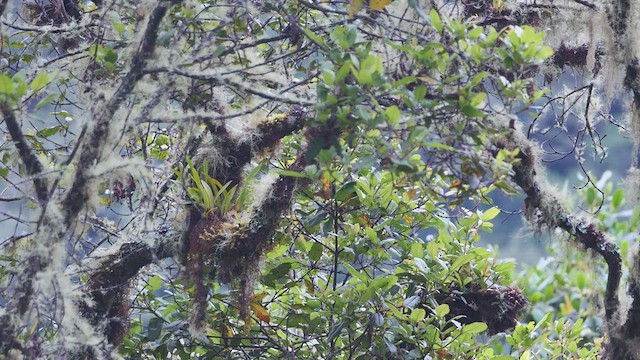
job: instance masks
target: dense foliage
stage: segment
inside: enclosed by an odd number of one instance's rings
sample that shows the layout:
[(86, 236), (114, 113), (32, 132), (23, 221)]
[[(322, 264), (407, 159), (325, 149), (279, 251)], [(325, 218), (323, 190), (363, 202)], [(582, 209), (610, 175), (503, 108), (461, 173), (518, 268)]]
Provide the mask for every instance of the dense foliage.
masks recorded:
[[(567, 91), (556, 86), (563, 67), (577, 67), (593, 79), (626, 70), (624, 86), (635, 94), (637, 62), (612, 56), (610, 64), (596, 44), (559, 44), (541, 30), (565, 11), (553, 4), (516, 3), (507, 7), (500, 1), (303, 1), (97, 1), (49, 0), (14, 5), (1, 1), (0, 75), (2, 220), (0, 267), (0, 352), (8, 358), (166, 358), (423, 359), (637, 358), (638, 269), (631, 257), (640, 220), (626, 191), (603, 179), (599, 182), (585, 169), (585, 153), (607, 154), (599, 134), (605, 122), (623, 125), (605, 110), (614, 93), (594, 81)], [(533, 267), (518, 267), (478, 241), (492, 232), (501, 209), (492, 199), (497, 194), (526, 195), (521, 211), (534, 231), (554, 234), (550, 255)], [(583, 169), (587, 184), (576, 194), (556, 194), (546, 182), (542, 161), (572, 155)], [(622, 19), (588, 1), (566, 2), (609, 18), (604, 23), (620, 35)], [(539, 152), (536, 140), (550, 147), (551, 151)], [(621, 287), (628, 286), (629, 295), (620, 299)]]

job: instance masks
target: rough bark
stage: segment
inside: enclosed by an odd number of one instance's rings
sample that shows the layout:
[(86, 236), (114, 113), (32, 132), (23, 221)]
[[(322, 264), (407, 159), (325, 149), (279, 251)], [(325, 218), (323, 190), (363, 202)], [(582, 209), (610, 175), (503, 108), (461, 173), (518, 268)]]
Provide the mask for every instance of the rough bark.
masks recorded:
[(119, 85), (114, 95), (108, 100), (101, 96), (96, 99), (96, 103), (91, 112), (92, 121), (87, 123), (86, 128), (92, 123), (87, 139), (82, 139), (82, 147), (73, 184), (62, 204), (65, 214), (65, 223), (70, 226), (77, 215), (86, 204), (89, 196), (87, 187), (90, 181), (90, 170), (101, 161), (104, 155), (104, 145), (108, 140), (114, 130), (112, 122), (114, 115), (122, 103), (131, 93), (138, 81), (143, 77), (145, 64), (152, 56), (156, 43), (159, 25), (170, 7), (180, 1), (173, 1), (159, 1), (151, 13), (138, 50), (133, 57), (127, 74)]
[(599, 230), (596, 224), (576, 217), (563, 207), (558, 199), (547, 191), (545, 185), (537, 175), (537, 163), (534, 157), (535, 152), (532, 144), (514, 129), (501, 125), (502, 129), (506, 135), (495, 142), (496, 149), (495, 154), (501, 149), (521, 149), (518, 156), (519, 162), (513, 165), (513, 182), (522, 189), (526, 196), (525, 203), (525, 215), (529, 221), (535, 225), (552, 229), (559, 228), (563, 230), (582, 247), (593, 251), (601, 256), (605, 261), (608, 268), (607, 281), (604, 299), (605, 318), (609, 335), (611, 339), (608, 349), (613, 354), (610, 358), (615, 359), (630, 358), (628, 357), (617, 357), (621, 354), (629, 355), (633, 353), (632, 345), (625, 341), (619, 341), (620, 335), (620, 302), (618, 295), (622, 274), (622, 260), (618, 246), (610, 240), (607, 234)]

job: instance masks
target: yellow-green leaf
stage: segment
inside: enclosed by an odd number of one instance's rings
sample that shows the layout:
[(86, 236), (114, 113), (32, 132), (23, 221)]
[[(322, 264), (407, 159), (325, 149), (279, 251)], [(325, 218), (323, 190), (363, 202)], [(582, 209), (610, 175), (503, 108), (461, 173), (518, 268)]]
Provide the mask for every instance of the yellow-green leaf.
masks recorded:
[(482, 216), (482, 221), (489, 221), (496, 217), (500, 212), (499, 208), (495, 207), (492, 207), (484, 212)]
[(268, 323), (270, 322), (270, 315), (267, 309), (261, 305), (259, 304), (253, 303), (250, 305), (251, 309), (258, 319), (263, 322)]
[(348, 8), (348, 13), (349, 17), (353, 17), (362, 7), (363, 3), (363, 0), (351, 0), (350, 3), (349, 10)]
[(410, 321), (414, 323), (417, 323), (421, 321), (425, 318), (426, 314), (426, 312), (424, 309), (418, 308), (414, 308), (416, 309), (413, 309), (409, 317)]
[(449, 305), (445, 304), (441, 304), (435, 308), (435, 315), (440, 318), (442, 318), (448, 314), (449, 314), (450, 310)]
[(39, 74), (32, 80), (30, 86), (33, 91), (37, 91), (45, 87), (49, 82), (49, 77), (47, 73), (43, 72)]
[(9, 94), (13, 93), (14, 89), (14, 85), (12, 79), (8, 76), (4, 74), (0, 74), (0, 93)]
[(386, 6), (393, 2), (393, 0), (371, 0), (370, 3), (370, 10), (375, 11), (383, 10)]
[(479, 333), (483, 332), (487, 330), (487, 326), (485, 323), (479, 322), (475, 322), (464, 326), (462, 330), (463, 333)]

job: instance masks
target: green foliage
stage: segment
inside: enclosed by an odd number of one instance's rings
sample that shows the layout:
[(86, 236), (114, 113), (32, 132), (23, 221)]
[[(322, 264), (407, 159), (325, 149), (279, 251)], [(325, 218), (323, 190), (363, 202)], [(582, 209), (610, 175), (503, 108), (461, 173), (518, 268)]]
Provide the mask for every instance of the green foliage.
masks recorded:
[[(24, 78), (24, 74), (17, 73), (12, 76), (8, 74), (4, 73), (0, 73), (0, 103), (6, 103), (12, 105), (19, 101), (22, 97), (26, 95), (29, 87)], [(35, 84), (39, 86), (41, 85)]]
[[(516, 193), (514, 166), (523, 161), (522, 150), (496, 147), (507, 134), (501, 124), (533, 109), (547, 90), (538, 88), (540, 69), (553, 53), (545, 43), (545, 33), (526, 25), (497, 29), (470, 19), (450, 19), (434, 8), (423, 12), (417, 0), (402, 3), (420, 22), (396, 15), (391, 1), (314, 2), (266, 1), (226, 6), (214, 1), (198, 1), (172, 6), (158, 28), (153, 62), (133, 58), (144, 29), (148, 3), (103, 13), (108, 20), (102, 35), (65, 39), (42, 31), (42, 44), (2, 37), (0, 52), (8, 67), (0, 69), (0, 102), (3, 111), (12, 107), (47, 111), (50, 123), (24, 133), (25, 143), (51, 166), (28, 178), (56, 177), (50, 196), (74, 189), (67, 176), (81, 154), (108, 153), (141, 160), (126, 170), (154, 173), (147, 179), (151, 192), (130, 201), (131, 233), (145, 237), (148, 228), (181, 228), (180, 211), (198, 213), (198, 232), (170, 234), (189, 255), (156, 262), (132, 280), (132, 318), (119, 355), (134, 359), (246, 358), (251, 359), (597, 359), (604, 339), (602, 318), (594, 309), (604, 290), (604, 266), (583, 253), (555, 246), (548, 250), (564, 260), (544, 259), (535, 266), (517, 269), (514, 262), (499, 259), (497, 249), (478, 245), (500, 220), (501, 211), (491, 200), (495, 192)], [(580, 207), (597, 213), (601, 228), (615, 235), (625, 257), (640, 225), (638, 209), (629, 217), (624, 190), (606, 184), (581, 191)], [(122, 132), (105, 150), (76, 143), (96, 128), (107, 135), (110, 124), (95, 124), (92, 119), (110, 105), (109, 90), (92, 98), (97, 102), (77, 107), (91, 114), (82, 126), (68, 123), (78, 117), (67, 103), (96, 87), (129, 79), (131, 90), (109, 111)], [(30, 73), (12, 70), (40, 55), (68, 46), (87, 60), (80, 77), (71, 64), (55, 76), (34, 67)], [(2, 147), (1, 177), (18, 184), (12, 177), (25, 174), (23, 157), (15, 149)], [(268, 178), (291, 191), (277, 204), (292, 210), (279, 218), (257, 204), (274, 197)], [(300, 124), (284, 115), (280, 128), (262, 119), (260, 111), (295, 112), (300, 103), (312, 106)], [(195, 298), (207, 313), (201, 330), (189, 321)], [(49, 324), (28, 334), (54, 340), (45, 330), (59, 325), (49, 318)], [(85, 217), (82, 222), (115, 238), (108, 227)], [(245, 240), (240, 234), (261, 227), (269, 230)], [(0, 265), (0, 280), (11, 284), (11, 272)], [(97, 178), (107, 171), (97, 166), (84, 171)], [(219, 177), (216, 173), (228, 164), (242, 164)], [(81, 4), (86, 12), (101, 9), (101, 3)], [(0, 262), (15, 265), (15, 258), (0, 255)], [(221, 273), (245, 276), (238, 279), (222, 279)], [(131, 176), (131, 186), (146, 183)], [(143, 66), (130, 75), (131, 63)], [(106, 241), (86, 245), (95, 250)], [(200, 140), (215, 150), (208, 154)], [(102, 216), (104, 207), (89, 210)], [(126, 274), (118, 287), (131, 282)], [(88, 88), (73, 88), (78, 81)], [(275, 228), (263, 226), (266, 218)]]
[[(530, 97), (526, 88), (533, 80), (527, 78), (507, 80), (488, 68), (499, 63), (507, 72), (522, 73), (526, 68), (538, 65), (551, 54), (542, 43), (544, 35), (528, 27), (499, 31), (441, 17), (431, 10), (433, 41), (386, 42), (387, 47), (417, 71), (402, 75), (388, 71), (382, 54), (369, 42), (361, 41), (358, 27), (352, 24), (334, 26), (326, 38), (304, 28), (304, 35), (319, 48), (317, 90), (319, 105), (311, 127), (335, 126), (345, 136), (310, 138), (305, 157), (315, 159), (317, 163), (303, 171), (280, 170), (282, 176), (307, 179), (311, 184), (299, 193), (293, 215), (283, 220), (272, 251), (267, 253), (257, 286), (258, 300), (252, 301), (252, 321), (243, 318), (232, 296), (211, 279), (205, 331), (187, 343), (168, 339), (187, 337), (186, 299), (145, 291), (143, 299), (153, 313), (162, 314), (162, 323), (143, 323), (132, 329), (123, 354), (133, 355), (145, 340), (158, 341), (160, 347), (146, 346), (143, 353), (164, 359), (169, 353), (184, 359), (198, 355), (233, 358), (240, 349), (250, 358), (423, 358), (428, 355), (434, 358), (525, 358), (540, 348), (558, 351), (552, 342), (559, 338), (568, 340), (562, 354), (578, 354), (578, 325), (567, 329), (544, 322), (518, 325), (514, 334), (484, 343), (476, 341), (476, 335), (487, 332), (487, 323), (465, 320), (465, 314), (454, 313), (445, 300), (448, 293), (512, 285), (514, 264), (496, 260), (498, 254), (477, 245), (481, 231), (490, 232), (499, 209), (483, 204), (494, 189), (513, 189), (507, 180), (519, 152), (500, 150), (495, 161), (487, 161), (485, 146), (495, 134), (482, 123), (488, 114), (486, 84), (495, 83), (507, 107), (519, 108), (536, 100), (541, 94)], [(235, 189), (209, 178), (206, 162), (200, 171), (187, 159), (188, 167), (177, 174), (190, 179), (189, 196), (201, 209), (229, 212)], [(462, 175), (443, 165), (439, 159), (455, 155), (461, 159)], [(462, 202), (466, 196), (479, 205), (475, 211), (467, 208)], [(401, 103), (386, 105), (383, 100), (387, 96), (397, 97)], [(301, 141), (292, 138), (293, 149)]]
[(113, 73), (117, 70), (118, 53), (111, 48), (98, 44), (94, 44), (89, 47), (88, 54), (103, 69), (98, 69), (93, 72), (97, 75), (109, 75)]
[(186, 158), (187, 168), (183, 170), (179, 169), (175, 171), (179, 179), (183, 179), (186, 170), (191, 182), (194, 186), (187, 187), (187, 192), (194, 203), (208, 215), (214, 213), (220, 216), (225, 216), (231, 211), (234, 205), (233, 201), (237, 187), (237, 185), (230, 187), (231, 181), (223, 185), (217, 180), (212, 178), (209, 174), (208, 164), (205, 160), (200, 170), (197, 169), (189, 158)]

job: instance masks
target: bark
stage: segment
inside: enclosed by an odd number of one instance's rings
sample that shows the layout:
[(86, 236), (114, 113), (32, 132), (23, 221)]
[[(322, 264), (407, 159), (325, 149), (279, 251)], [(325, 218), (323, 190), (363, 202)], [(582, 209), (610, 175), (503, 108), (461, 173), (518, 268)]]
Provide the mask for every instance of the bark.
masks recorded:
[[(118, 87), (115, 93), (108, 101), (103, 97), (99, 96), (91, 112), (92, 120), (92, 126), (89, 132), (88, 138), (81, 140), (83, 144), (78, 163), (74, 181), (63, 202), (62, 207), (65, 212), (65, 223), (70, 226), (79, 212), (84, 208), (89, 197), (87, 190), (90, 180), (90, 170), (103, 159), (105, 149), (104, 145), (110, 137), (113, 130), (112, 120), (114, 115), (126, 98), (130, 95), (138, 81), (143, 77), (145, 63), (151, 58), (155, 48), (158, 31), (161, 22), (169, 8), (179, 1), (159, 1), (150, 16), (138, 50), (133, 56), (128, 73)], [(87, 123), (83, 132), (89, 128)]]
[[(618, 295), (622, 274), (622, 260), (618, 246), (610, 240), (607, 234), (599, 230), (596, 224), (576, 217), (563, 207), (558, 199), (547, 191), (545, 185), (537, 175), (537, 163), (534, 157), (534, 145), (513, 129), (503, 125), (499, 127), (508, 134), (495, 142), (496, 149), (494, 156), (501, 149), (520, 149), (519, 157), (519, 163), (513, 165), (513, 182), (521, 188), (526, 195), (525, 204), (525, 215), (529, 221), (538, 226), (550, 229), (561, 228), (583, 248), (591, 250), (600, 255), (606, 262), (608, 269), (607, 281), (604, 299), (605, 318), (608, 332), (611, 342), (607, 348), (611, 359), (635, 358), (630, 356), (633, 352), (633, 344), (620, 337), (626, 330), (621, 331), (620, 324), (620, 303)], [(628, 329), (636, 334), (640, 328)], [(637, 335), (632, 334), (635, 339)]]

